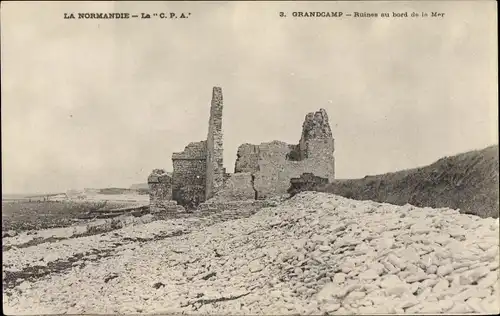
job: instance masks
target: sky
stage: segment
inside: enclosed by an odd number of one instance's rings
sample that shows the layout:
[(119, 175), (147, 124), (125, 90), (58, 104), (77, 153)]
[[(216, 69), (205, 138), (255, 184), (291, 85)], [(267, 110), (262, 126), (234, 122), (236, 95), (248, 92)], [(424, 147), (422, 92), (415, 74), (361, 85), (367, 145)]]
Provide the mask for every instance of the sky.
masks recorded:
[[(223, 128), (224, 136), (224, 164), (228, 171), (233, 171), (239, 144), (279, 140), (294, 144), (299, 142), (304, 116), (323, 107), (327, 111), (335, 140), (336, 178), (356, 178), (427, 165), (442, 157), (498, 144), (497, 37), (496, 1), (422, 2), (167, 2), (2, 2), (1, 12), (2, 108), (2, 193), (45, 193), (87, 188), (124, 187), (144, 182), (153, 168), (172, 170), (171, 153), (182, 151), (189, 142), (206, 140), (212, 87), (222, 86), (224, 98)], [(444, 12), (444, 18), (293, 18), (290, 13), (299, 11), (388, 12)], [(66, 20), (63, 15), (72, 12), (191, 12), (189, 19)], [(278, 17), (281, 11), (287, 14), (286, 18)]]

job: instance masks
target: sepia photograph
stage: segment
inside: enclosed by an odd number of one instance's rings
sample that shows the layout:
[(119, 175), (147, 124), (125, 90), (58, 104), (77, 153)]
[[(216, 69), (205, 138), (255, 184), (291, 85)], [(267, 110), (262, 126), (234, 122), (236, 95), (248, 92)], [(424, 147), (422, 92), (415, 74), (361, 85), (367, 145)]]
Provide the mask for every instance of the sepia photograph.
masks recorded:
[(1, 3), (1, 99), (3, 312), (7, 315), (122, 315), (126, 314), (249, 315), (496, 314), (500, 312), (500, 268), (498, 106), (498, 42), (496, 1), (8, 1)]

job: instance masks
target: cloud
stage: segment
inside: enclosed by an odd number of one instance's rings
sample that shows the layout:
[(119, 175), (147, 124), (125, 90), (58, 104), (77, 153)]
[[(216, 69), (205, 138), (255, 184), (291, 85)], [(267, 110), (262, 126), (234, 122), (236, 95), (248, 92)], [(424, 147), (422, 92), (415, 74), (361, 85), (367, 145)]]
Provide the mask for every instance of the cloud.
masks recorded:
[[(486, 3), (458, 3), (387, 3), (386, 7), (369, 3), (332, 3), (174, 2), (130, 2), (25, 4), (17, 2), (2, 5), (2, 163), (4, 192), (56, 191), (81, 187), (124, 186), (144, 181), (152, 168), (171, 168), (171, 153), (182, 150), (188, 142), (206, 139), (212, 85), (222, 86), (224, 95), (224, 156), (226, 169), (232, 171), (238, 145), (245, 142), (259, 143), (275, 139), (297, 143), (305, 114), (323, 107), (328, 111), (336, 142), (336, 165), (338, 178), (359, 177), (427, 164), (443, 156), (497, 143), (496, 36), (494, 5)], [(446, 18), (422, 20), (348, 19), (282, 19), (276, 15), (281, 11), (313, 10), (375, 12), (406, 10), (420, 12), (428, 9), (446, 11)], [(193, 13), (188, 20), (67, 21), (61, 18), (64, 12), (113, 12), (188, 11)]]

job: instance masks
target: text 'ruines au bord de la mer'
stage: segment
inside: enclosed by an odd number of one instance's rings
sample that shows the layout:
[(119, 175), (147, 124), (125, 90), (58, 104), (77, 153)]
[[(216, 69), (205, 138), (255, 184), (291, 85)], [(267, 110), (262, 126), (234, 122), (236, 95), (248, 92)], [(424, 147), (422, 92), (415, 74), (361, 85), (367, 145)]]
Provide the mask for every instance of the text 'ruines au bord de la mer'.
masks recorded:
[(420, 17), (443, 18), (446, 13), (434, 12), (383, 12), (379, 13), (363, 12), (345, 12), (339, 11), (335, 12), (319, 11), (295, 11), (290, 13), (286, 12), (279, 12), (280, 17), (307, 18), (341, 18), (343, 17), (352, 18), (415, 18)]

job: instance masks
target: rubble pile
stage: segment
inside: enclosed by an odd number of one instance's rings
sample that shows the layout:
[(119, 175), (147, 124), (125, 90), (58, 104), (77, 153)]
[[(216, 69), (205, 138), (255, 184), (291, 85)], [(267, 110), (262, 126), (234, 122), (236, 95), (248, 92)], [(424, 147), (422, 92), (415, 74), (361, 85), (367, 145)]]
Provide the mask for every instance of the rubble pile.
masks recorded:
[[(53, 313), (171, 313), (210, 314), (298, 314), (431, 313), (498, 313), (500, 288), (499, 277), (499, 220), (462, 214), (455, 210), (445, 209), (418, 208), (410, 205), (398, 206), (367, 201), (356, 201), (325, 193), (303, 192), (273, 207), (264, 208), (250, 217), (221, 222), (167, 238), (152, 238), (167, 220), (134, 226), (135, 235), (141, 229), (141, 239), (136, 241), (137, 245), (117, 242), (120, 238), (130, 240), (125, 230), (113, 231), (115, 245), (106, 256), (94, 261), (80, 259), (87, 264), (73, 266), (64, 273), (54, 273), (21, 284), (3, 293), (6, 314)], [(22, 251), (12, 250), (4, 252), (4, 259), (21, 269), (36, 263), (21, 256), (35, 251), (25, 247)], [(44, 261), (57, 260), (70, 244), (65, 240), (67, 246), (48, 249)], [(79, 240), (78, 248), (98, 248), (99, 244), (83, 245), (94, 241), (95, 237)]]

